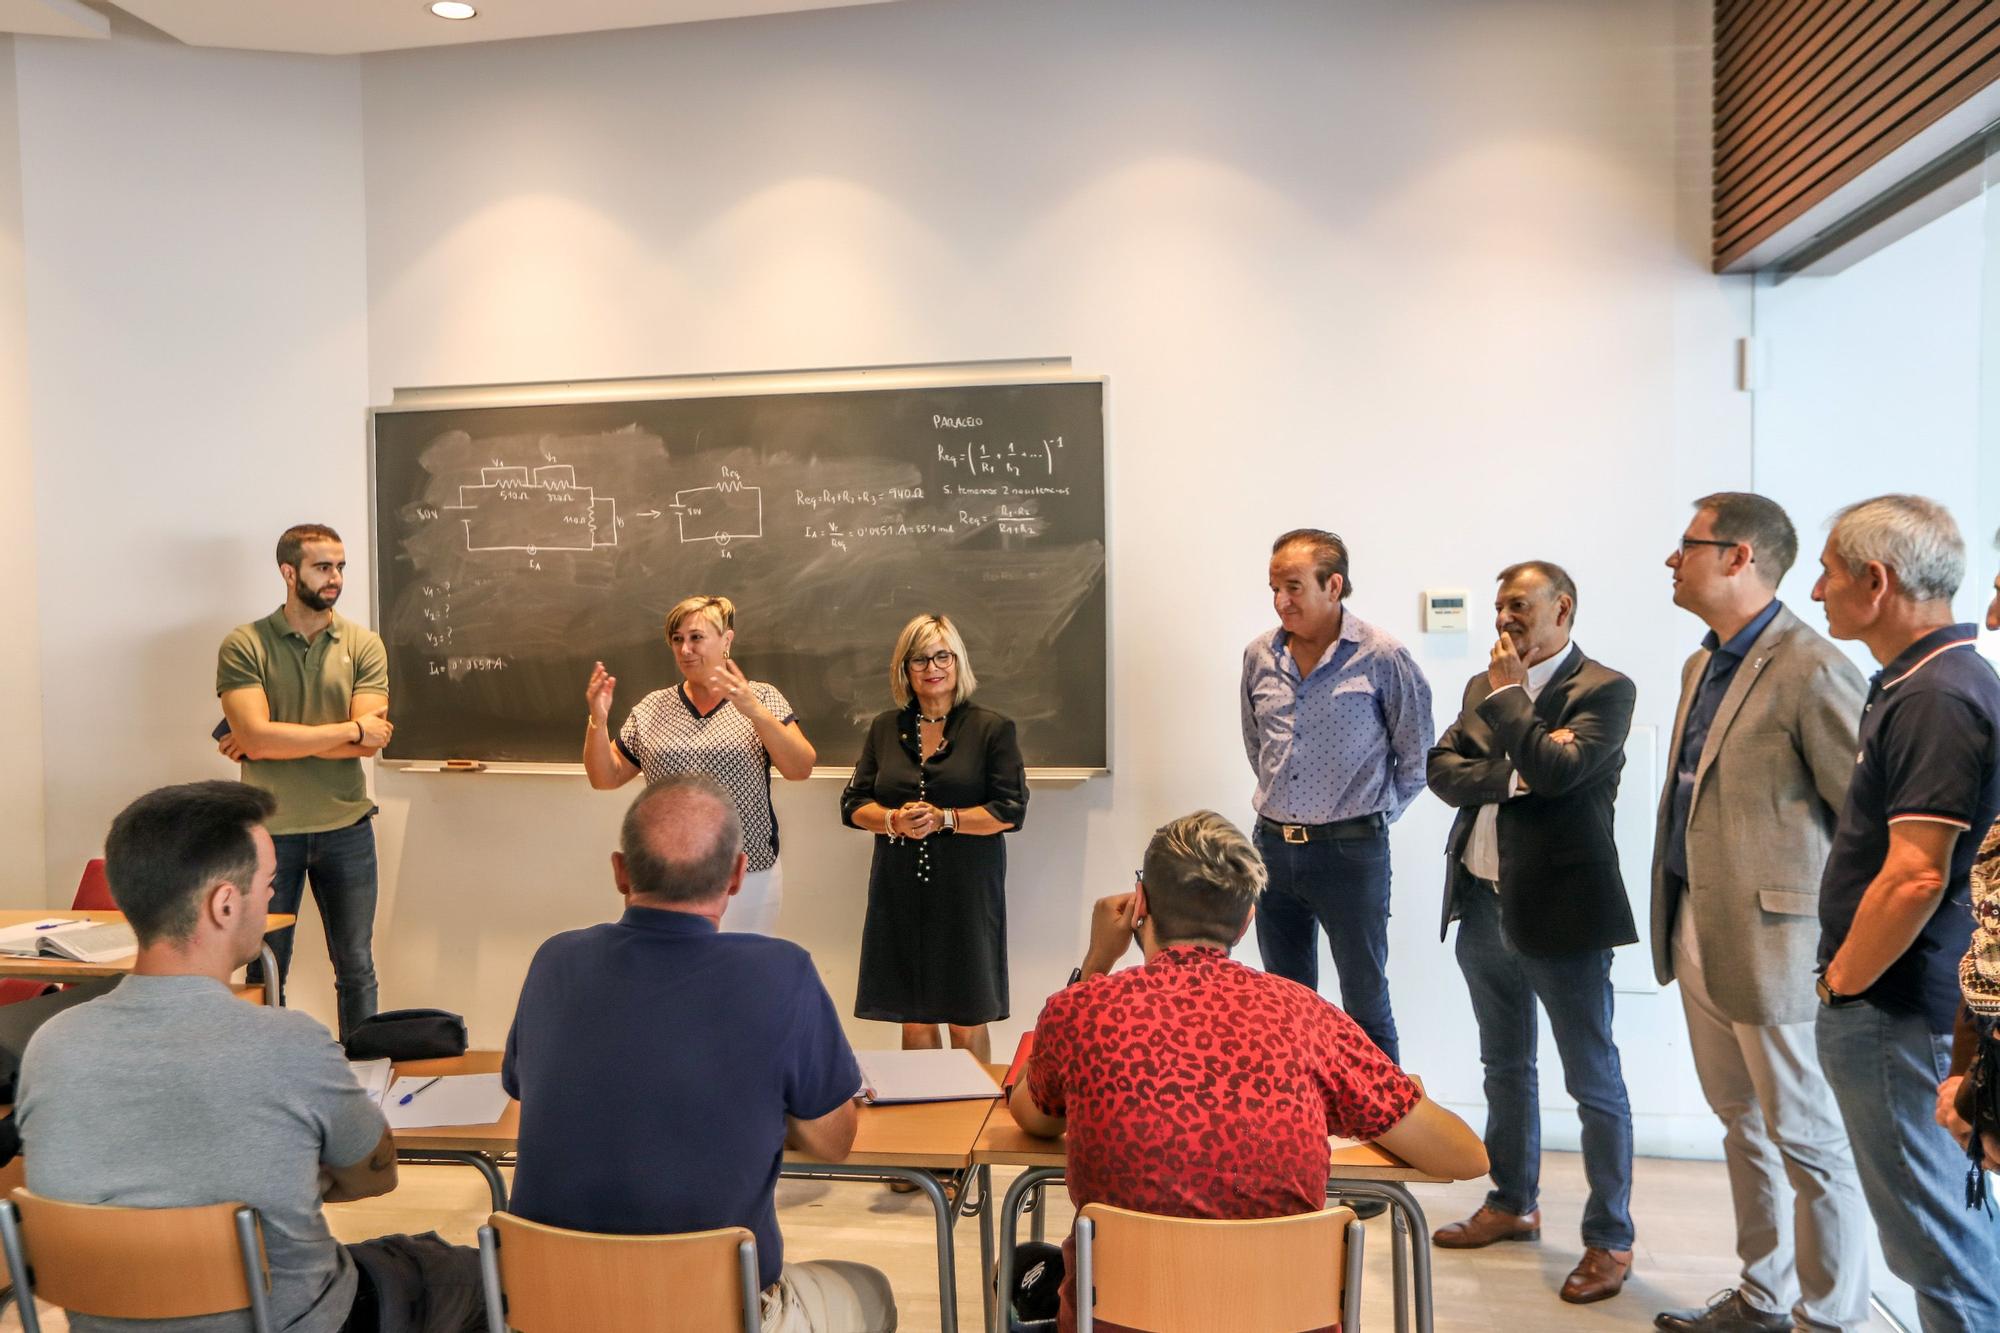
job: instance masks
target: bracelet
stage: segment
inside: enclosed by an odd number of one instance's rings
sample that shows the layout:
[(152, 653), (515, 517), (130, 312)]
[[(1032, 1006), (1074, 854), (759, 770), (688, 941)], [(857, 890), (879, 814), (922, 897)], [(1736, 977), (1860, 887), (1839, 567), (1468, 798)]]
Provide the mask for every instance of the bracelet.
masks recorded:
[(357, 736), (355, 744), (358, 746), (364, 745), (365, 741), (365, 733), (362, 724), (359, 720), (355, 720), (354, 724), (357, 729)]

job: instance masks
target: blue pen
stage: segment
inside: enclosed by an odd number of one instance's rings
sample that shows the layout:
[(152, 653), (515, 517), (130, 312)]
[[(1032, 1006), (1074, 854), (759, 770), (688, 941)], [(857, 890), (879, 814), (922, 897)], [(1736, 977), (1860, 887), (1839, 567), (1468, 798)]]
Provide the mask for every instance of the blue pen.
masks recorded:
[(442, 1075), (430, 1079), (417, 1088), (399, 1098), (398, 1106), (406, 1106), (420, 1093), (441, 1080)]
[(51, 923), (39, 924), (35, 928), (38, 932), (42, 932), (59, 928), (70, 923), (66, 922), (49, 922)]

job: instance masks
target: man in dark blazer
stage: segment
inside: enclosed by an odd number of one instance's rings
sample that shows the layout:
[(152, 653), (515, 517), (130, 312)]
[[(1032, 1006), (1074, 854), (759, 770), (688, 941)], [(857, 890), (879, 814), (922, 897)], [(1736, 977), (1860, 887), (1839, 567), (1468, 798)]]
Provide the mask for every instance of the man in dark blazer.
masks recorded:
[(1488, 1113), (1485, 1136), (1494, 1187), (1473, 1216), (1437, 1230), (1433, 1239), (1444, 1248), (1475, 1248), (1498, 1241), (1538, 1239), (1539, 1116), (1535, 1058), (1537, 1000), (1548, 1013), (1569, 1092), (1578, 1104), (1589, 1196), (1582, 1221), (1583, 1256), (1561, 1287), (1562, 1300), (1583, 1304), (1617, 1295), (1631, 1269), (1631, 1113), (1612, 1028), (1611, 948), (1637, 941), (1613, 836), (1614, 804), (1637, 691), (1629, 679), (1587, 658), (1570, 640), (1578, 596), (1571, 576), (1551, 562), (1529, 561), (1502, 570), (1495, 606), (1498, 635), (1487, 670), (1467, 683), (1460, 717), (1428, 755), (1430, 789), (1459, 812), (1449, 838), (1441, 939), (1453, 918), (1460, 922), (1455, 953), (1467, 982), (1478, 1027)]

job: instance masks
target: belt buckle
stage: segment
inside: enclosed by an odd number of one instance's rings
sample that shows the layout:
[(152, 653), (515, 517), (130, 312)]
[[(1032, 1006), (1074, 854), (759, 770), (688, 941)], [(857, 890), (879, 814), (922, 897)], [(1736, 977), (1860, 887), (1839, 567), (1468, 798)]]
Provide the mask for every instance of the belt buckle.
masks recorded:
[(1307, 844), (1308, 839), (1306, 826), (1293, 824), (1284, 824), (1280, 826), (1283, 839), (1287, 844)]

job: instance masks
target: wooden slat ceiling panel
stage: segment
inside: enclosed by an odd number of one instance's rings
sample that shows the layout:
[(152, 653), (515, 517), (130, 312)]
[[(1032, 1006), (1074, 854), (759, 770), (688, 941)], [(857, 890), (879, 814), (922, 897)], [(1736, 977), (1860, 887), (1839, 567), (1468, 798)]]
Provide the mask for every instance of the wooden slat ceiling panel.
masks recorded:
[[(1794, 41), (1782, 39), (1805, 26), (1819, 11), (1838, 7), (1825, 0), (1785, 0), (1772, 8), (1772, 21), (1755, 34), (1747, 38), (1740, 52), (1728, 61), (1727, 66), (1732, 93), (1740, 103), (1746, 100), (1745, 90), (1762, 85), (1769, 80), (1768, 70), (1774, 61), (1781, 60)], [(1718, 99), (1718, 117), (1733, 109)]]
[(1715, 42), (1718, 62), (1739, 60), (1745, 49), (1767, 30), (1774, 15), (1784, 7), (1786, 0), (1750, 0), (1746, 3), (1718, 6), (1719, 10), (1726, 8), (1731, 11), (1731, 17), (1726, 23), (1718, 16)]
[(1900, 92), (1937, 69), (1940, 58), (1948, 62), (2000, 19), (2000, 6), (1972, 5), (1934, 5), (1862, 49), (1838, 79), (1780, 122), (1756, 144), (1747, 144), (1729, 153), (1726, 166), (1718, 144), (1717, 219), (1726, 225), (1743, 207), (1821, 159), (1831, 138), (1855, 128)]
[(1869, 9), (1834, 0), (1820, 11), (1820, 23), (1802, 30), (1797, 41), (1787, 44), (1787, 58), (1761, 85), (1738, 81), (1728, 105), (1718, 104), (1716, 122), (1718, 145), (1733, 148), (1776, 120), (1803, 113), (1807, 99), (1824, 87), (1845, 64), (1847, 54), (1857, 43), (1865, 42), (1877, 23), (1919, 9), (1924, 0), (1906, 0)]
[(1825, 172), (1831, 164), (1862, 151), (1920, 109), (1924, 96), (1941, 93), (2000, 44), (2000, 8), (1989, 17), (1960, 31), (1972, 44), (1937, 45), (1921, 53), (1926, 57), (1949, 50), (1951, 56), (1941, 65), (1928, 58), (1907, 61), (1892, 71), (1886, 66), (1854, 91), (1866, 94), (1858, 100), (1843, 99), (1832, 107), (1831, 118), (1822, 117), (1802, 128), (1801, 136), (1717, 199), (1716, 225), (1726, 233), (1751, 214), (1793, 191), (1802, 179)]
[(2000, 5), (1987, 0), (1717, 0), (1715, 12), (1714, 260), (1720, 272), (2000, 78)]
[(1984, 87), (2000, 74), (2000, 28), (1992, 29), (1978, 44), (1931, 73), (1885, 109), (1879, 124), (1866, 125), (1833, 145), (1824, 162), (1838, 162), (1816, 175), (1799, 176), (1716, 234), (1718, 250), (1729, 251), (1747, 248), (1760, 236), (1798, 217), (1814, 202), (1846, 183), (1963, 100), (1963, 96), (1947, 96), (1960, 89)]

